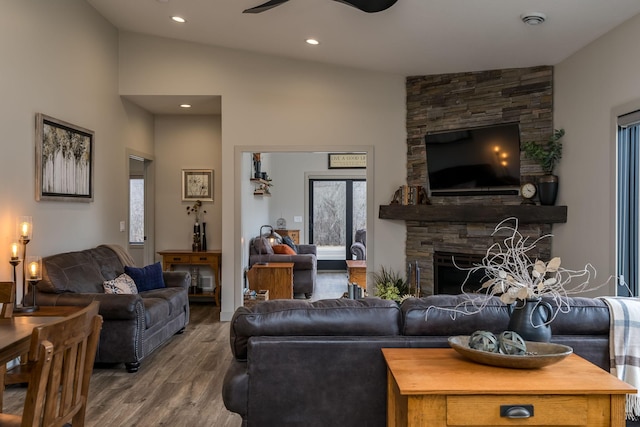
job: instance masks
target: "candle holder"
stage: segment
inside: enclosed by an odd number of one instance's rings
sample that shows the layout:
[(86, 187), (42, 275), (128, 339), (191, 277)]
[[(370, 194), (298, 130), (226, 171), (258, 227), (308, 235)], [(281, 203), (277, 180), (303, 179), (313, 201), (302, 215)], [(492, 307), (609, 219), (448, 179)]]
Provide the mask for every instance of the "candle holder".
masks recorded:
[[(16, 298), (16, 308), (14, 308), (14, 312), (20, 312), (24, 306), (24, 301), (27, 290), (27, 263), (26, 261), (27, 245), (32, 239), (33, 226), (32, 217), (30, 216), (21, 216), (17, 218), (16, 227), (17, 234), (19, 241), (23, 246), (23, 255), (22, 259), (25, 260), (23, 267), (23, 280), (22, 287), (23, 303), (21, 307), (18, 303)], [(16, 297), (17, 295), (17, 289), (16, 291)]]
[[(32, 312), (40, 310), (36, 302), (36, 285), (42, 278), (41, 274), (42, 268), (42, 259), (38, 256), (31, 256), (26, 258), (24, 263), (27, 274), (27, 280), (29, 283), (32, 297), (32, 301), (30, 307), (23, 304), (20, 310), (22, 312)], [(26, 302), (26, 293), (22, 300)]]
[[(13, 283), (16, 284), (14, 291), (15, 295), (14, 296), (14, 301), (18, 301), (17, 278), (16, 268), (18, 264), (19, 265), (22, 260), (18, 258), (17, 253), (17, 243), (12, 243), (12, 255), (9, 261), (12, 266), (13, 270)], [(14, 312), (19, 305), (14, 302)]]

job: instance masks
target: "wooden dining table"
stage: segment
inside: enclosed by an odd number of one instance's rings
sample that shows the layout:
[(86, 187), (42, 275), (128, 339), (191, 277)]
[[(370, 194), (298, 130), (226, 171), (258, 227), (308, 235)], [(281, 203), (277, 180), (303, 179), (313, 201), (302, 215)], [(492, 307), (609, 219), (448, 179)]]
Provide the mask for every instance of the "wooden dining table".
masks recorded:
[(30, 346), (32, 332), (36, 327), (50, 324), (63, 319), (69, 313), (68, 309), (63, 310), (43, 307), (39, 312), (31, 313), (23, 315), (15, 312), (13, 317), (8, 319), (0, 319), (0, 412), (2, 412), (3, 404), (3, 394), (5, 386), (5, 376), (7, 363), (28, 353)]

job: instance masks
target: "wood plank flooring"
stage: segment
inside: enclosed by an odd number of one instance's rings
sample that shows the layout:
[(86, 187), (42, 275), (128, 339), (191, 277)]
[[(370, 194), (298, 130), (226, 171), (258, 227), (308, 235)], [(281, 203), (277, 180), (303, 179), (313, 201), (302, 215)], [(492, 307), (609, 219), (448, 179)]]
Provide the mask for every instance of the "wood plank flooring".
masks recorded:
[[(241, 425), (241, 416), (226, 410), (222, 401), (221, 392), (224, 375), (232, 358), (229, 343), (229, 322), (219, 322), (219, 311), (212, 305), (191, 303), (191, 322), (183, 334), (174, 336), (169, 342), (142, 361), (140, 371), (132, 374), (126, 372), (123, 365), (95, 367), (92, 379), (86, 421), (86, 427), (108, 427), (131, 426), (141, 427), (170, 426), (209, 427), (237, 427)], [(14, 386), (6, 390), (4, 396), (4, 413), (21, 413), (26, 387)]]
[[(241, 417), (225, 409), (221, 395), (223, 377), (232, 358), (229, 342), (229, 322), (219, 322), (219, 309), (207, 303), (192, 303), (190, 322), (183, 334), (174, 336), (169, 342), (142, 361), (140, 370), (133, 374), (127, 373), (123, 365), (95, 367), (92, 378), (86, 421), (86, 427), (146, 427), (169, 426), (210, 427), (241, 427)], [(313, 299), (338, 298), (347, 290), (346, 272), (319, 272)], [(4, 393), (4, 413), (21, 413), (26, 387), (10, 386)]]

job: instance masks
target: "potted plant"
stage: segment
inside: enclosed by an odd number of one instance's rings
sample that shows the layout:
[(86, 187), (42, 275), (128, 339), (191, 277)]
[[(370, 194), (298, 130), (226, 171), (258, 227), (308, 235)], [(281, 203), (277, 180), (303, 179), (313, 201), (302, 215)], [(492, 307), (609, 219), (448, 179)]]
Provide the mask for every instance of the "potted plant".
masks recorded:
[(526, 157), (538, 163), (545, 174), (538, 179), (538, 191), (541, 205), (554, 205), (557, 196), (558, 186), (558, 177), (553, 174), (554, 168), (561, 158), (562, 154), (562, 144), (561, 140), (565, 133), (564, 129), (555, 129), (553, 134), (546, 143), (538, 143), (531, 141), (524, 143), (522, 147)]
[(409, 285), (408, 281), (396, 272), (383, 266), (379, 272), (372, 273), (372, 277), (375, 288), (374, 295), (381, 298), (395, 301), (399, 303), (411, 296), (409, 293)]

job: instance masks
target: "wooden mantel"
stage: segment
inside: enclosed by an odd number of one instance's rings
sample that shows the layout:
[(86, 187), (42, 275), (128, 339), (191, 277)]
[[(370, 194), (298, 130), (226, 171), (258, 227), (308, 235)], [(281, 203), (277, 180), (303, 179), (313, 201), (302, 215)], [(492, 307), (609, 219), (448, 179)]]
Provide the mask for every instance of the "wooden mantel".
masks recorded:
[(465, 205), (407, 205), (393, 204), (379, 206), (379, 219), (386, 219), (428, 222), (453, 222), (476, 223), (497, 223), (509, 217), (516, 217), (523, 224), (565, 223), (567, 219), (567, 206), (516, 205), (477, 205), (473, 204)]

